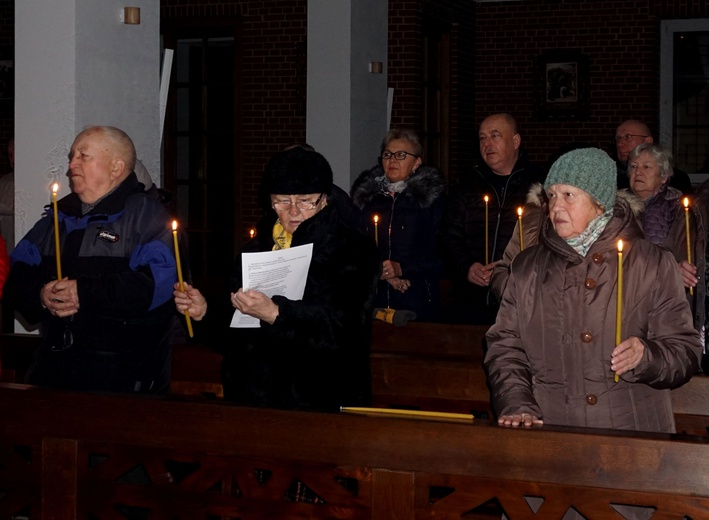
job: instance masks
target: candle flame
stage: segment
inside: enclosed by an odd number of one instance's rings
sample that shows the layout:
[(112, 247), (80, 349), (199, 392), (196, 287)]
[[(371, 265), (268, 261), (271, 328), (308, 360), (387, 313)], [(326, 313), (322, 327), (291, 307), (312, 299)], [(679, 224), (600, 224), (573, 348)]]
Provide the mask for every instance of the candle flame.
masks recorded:
[(177, 229), (177, 222), (178, 221), (174, 220), (172, 222), (172, 227), (173, 231), (176, 231)]
[(379, 220), (379, 216), (378, 215), (374, 215), (373, 219), (376, 225), (376, 222), (377, 224)]
[(251, 228), (249, 231), (250, 238), (253, 238), (255, 234), (255, 229)]
[(683, 200), (683, 204), (685, 208), (688, 208), (689, 206), (689, 200), (686, 196)]
[(521, 217), (523, 212), (523, 208), (522, 207), (518, 207), (517, 212), (518, 216)]
[(623, 241), (621, 240), (619, 240), (617, 246), (618, 251), (621, 252), (623, 251)]
[(53, 193), (57, 193), (59, 188), (59, 184), (58, 183), (54, 183), (52, 187), (52, 189)]
[(489, 196), (487, 195), (485, 195), (484, 198), (485, 203), (487, 204), (489, 201)]

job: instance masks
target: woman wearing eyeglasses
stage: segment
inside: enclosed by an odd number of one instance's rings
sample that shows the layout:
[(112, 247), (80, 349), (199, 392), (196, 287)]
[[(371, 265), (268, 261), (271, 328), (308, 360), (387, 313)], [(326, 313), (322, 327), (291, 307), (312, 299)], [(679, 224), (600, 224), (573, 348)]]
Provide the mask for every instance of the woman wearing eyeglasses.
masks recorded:
[(418, 135), (411, 130), (392, 129), (383, 138), (378, 165), (360, 174), (354, 183), (351, 192), (352, 201), (362, 214), (362, 228), (365, 234), (376, 238), (382, 261), (382, 270), (378, 287), (376, 303), (378, 307), (414, 311), (418, 321), (434, 321), (437, 317), (441, 264), (438, 247), (438, 235), (444, 207), (445, 180), (436, 169), (422, 165), (422, 148)]
[[(374, 241), (343, 223), (336, 206), (327, 199), (332, 189), (332, 171), (326, 159), (318, 153), (297, 147), (275, 154), (266, 167), (261, 189), (267, 213), (258, 224), (256, 236), (244, 247), (244, 252), (260, 252), (313, 244), (313, 252), (302, 300), (293, 300), (277, 295), (270, 297), (257, 290), (243, 290), (242, 284), (241, 254), (237, 258), (232, 276), (231, 305), (243, 313), (259, 319), (260, 327), (234, 329), (234, 341), (227, 346), (222, 366), (222, 380), (225, 399), (248, 405), (338, 412), (340, 406), (364, 406), (369, 404), (370, 388), (369, 348), (374, 293), (380, 266)], [(206, 313), (206, 301), (196, 289), (186, 285), (186, 292), (174, 291), (178, 311), (189, 310), (191, 316), (199, 321)]]

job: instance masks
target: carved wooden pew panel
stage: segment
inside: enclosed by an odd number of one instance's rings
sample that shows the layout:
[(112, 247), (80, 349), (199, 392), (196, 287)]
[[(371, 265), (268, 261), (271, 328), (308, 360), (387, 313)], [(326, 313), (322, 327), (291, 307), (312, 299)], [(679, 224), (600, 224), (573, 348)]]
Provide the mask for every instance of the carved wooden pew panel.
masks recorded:
[(709, 443), (676, 436), (549, 428), (523, 430), (500, 428), (484, 422), (472, 425), (242, 408), (222, 403), (196, 403), (165, 399), (73, 394), (13, 385), (0, 385), (0, 409), (13, 420), (0, 424), (0, 518), (27, 516), (33, 519), (126, 518), (172, 519), (364, 518), (499, 518), (503, 512), (510, 520), (561, 518), (571, 507), (589, 519), (623, 518), (628, 507), (651, 507), (656, 511), (652, 519), (709, 518), (709, 468), (700, 463), (709, 456)]

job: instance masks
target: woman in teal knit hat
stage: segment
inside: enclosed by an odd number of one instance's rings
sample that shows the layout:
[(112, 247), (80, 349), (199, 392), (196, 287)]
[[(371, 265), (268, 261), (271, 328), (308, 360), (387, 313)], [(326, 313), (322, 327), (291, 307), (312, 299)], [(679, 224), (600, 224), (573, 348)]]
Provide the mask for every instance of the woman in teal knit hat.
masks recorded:
[[(544, 186), (549, 202), (549, 214), (542, 227), (538, 244), (522, 251), (513, 261), (496, 323), (487, 333), (488, 350), (486, 360), (493, 408), (501, 426), (565, 425), (642, 431), (675, 432), (669, 390), (685, 383), (697, 372), (702, 349), (698, 332), (692, 327), (692, 318), (676, 263), (670, 254), (645, 240), (636, 216), (642, 204), (631, 195), (617, 196), (615, 162), (602, 150), (587, 147), (562, 155), (552, 166)], [(619, 239), (623, 241), (623, 293), (620, 325), (621, 341), (616, 345), (616, 307)]]

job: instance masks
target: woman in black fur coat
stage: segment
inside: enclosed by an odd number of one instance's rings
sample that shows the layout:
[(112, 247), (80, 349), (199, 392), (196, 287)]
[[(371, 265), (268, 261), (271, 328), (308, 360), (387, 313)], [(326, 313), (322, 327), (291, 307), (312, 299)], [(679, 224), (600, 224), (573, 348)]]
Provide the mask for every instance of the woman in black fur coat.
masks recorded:
[[(323, 155), (298, 147), (276, 154), (267, 164), (262, 185), (262, 200), (268, 204), (267, 213), (257, 226), (257, 235), (244, 247), (244, 252), (256, 252), (287, 248), (313, 243), (313, 252), (302, 300), (292, 300), (280, 295), (268, 296), (257, 290), (242, 290), (241, 254), (237, 258), (232, 276), (231, 304), (243, 313), (259, 319), (259, 328), (234, 328), (234, 344), (227, 348), (222, 366), (222, 379), (225, 399), (248, 405), (338, 412), (340, 406), (367, 406), (371, 400), (369, 353), (374, 292), (380, 266), (374, 241), (344, 224), (336, 203), (327, 199), (332, 189), (332, 170)], [(198, 291), (186, 284), (185, 292), (174, 291), (178, 311), (188, 310), (193, 318), (200, 319), (206, 312), (206, 302)]]
[[(365, 234), (376, 237), (382, 262), (382, 272), (378, 286), (376, 305), (380, 307), (414, 311), (418, 321), (434, 321), (437, 317), (441, 264), (438, 245), (438, 235), (445, 203), (444, 198), (445, 180), (436, 169), (422, 165), (422, 148), (417, 134), (411, 130), (395, 129), (388, 132), (382, 142), (379, 164), (373, 168), (362, 173), (354, 183), (351, 192), (352, 201), (362, 214), (361, 226)], [(378, 223), (373, 222), (376, 215)]]

